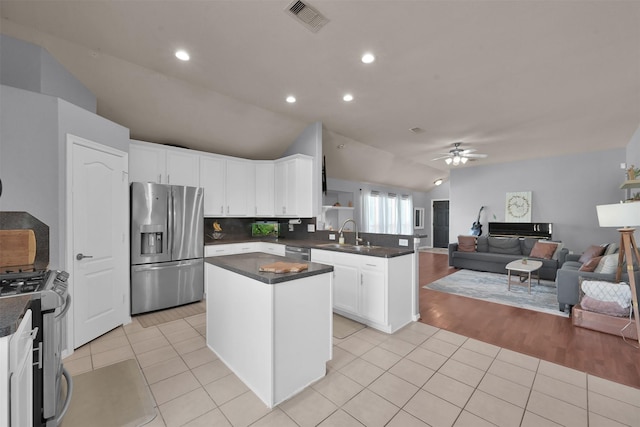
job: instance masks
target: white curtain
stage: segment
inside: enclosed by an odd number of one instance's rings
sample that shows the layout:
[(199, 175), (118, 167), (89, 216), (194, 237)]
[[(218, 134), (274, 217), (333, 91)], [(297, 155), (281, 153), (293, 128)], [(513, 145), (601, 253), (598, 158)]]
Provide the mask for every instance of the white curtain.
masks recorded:
[(412, 225), (413, 213), (412, 196), (408, 195), (399, 195), (395, 193), (385, 193), (373, 190), (362, 190), (362, 216), (361, 220), (363, 232), (391, 234), (404, 234), (408, 235), (413, 234), (413, 223)]

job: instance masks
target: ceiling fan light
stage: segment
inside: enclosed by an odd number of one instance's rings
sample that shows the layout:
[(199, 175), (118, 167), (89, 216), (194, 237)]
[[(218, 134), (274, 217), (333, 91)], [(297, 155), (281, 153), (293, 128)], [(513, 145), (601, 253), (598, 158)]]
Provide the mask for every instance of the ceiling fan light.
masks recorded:
[(466, 164), (468, 160), (468, 158), (466, 157), (461, 157), (461, 162), (464, 164)]
[(461, 160), (460, 156), (456, 155), (453, 158), (452, 162), (454, 166), (456, 166), (460, 164), (460, 160)]
[(448, 166), (449, 165), (452, 163), (452, 159), (449, 157), (448, 156), (445, 160), (445, 162)]

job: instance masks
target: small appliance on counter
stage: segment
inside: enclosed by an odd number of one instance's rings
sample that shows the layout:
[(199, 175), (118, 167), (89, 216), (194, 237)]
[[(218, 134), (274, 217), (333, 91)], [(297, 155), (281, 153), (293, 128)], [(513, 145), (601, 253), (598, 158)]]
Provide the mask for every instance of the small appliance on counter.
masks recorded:
[(133, 182), (131, 186), (131, 314), (137, 314), (176, 306), (201, 300), (204, 294), (204, 233), (203, 192), (202, 188)]

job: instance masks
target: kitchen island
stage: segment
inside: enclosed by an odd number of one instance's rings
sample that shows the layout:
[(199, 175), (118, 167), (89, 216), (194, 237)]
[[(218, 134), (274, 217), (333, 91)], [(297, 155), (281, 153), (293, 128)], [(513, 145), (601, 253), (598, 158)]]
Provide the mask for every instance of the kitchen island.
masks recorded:
[(326, 362), (331, 359), (332, 343), (332, 266), (309, 262), (306, 270), (292, 273), (268, 273), (259, 271), (261, 266), (277, 262), (291, 262), (296, 261), (283, 257), (261, 253), (244, 253), (242, 254), (205, 258), (205, 276), (207, 315), (207, 345), (267, 406), (271, 408), (291, 397), (326, 374)]

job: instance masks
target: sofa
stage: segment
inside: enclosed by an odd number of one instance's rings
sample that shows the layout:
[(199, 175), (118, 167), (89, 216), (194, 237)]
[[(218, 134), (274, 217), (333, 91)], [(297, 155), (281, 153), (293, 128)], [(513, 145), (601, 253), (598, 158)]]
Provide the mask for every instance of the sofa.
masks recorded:
[[(601, 245), (594, 245), (588, 248), (581, 254), (568, 254), (562, 267), (558, 270), (556, 279), (557, 297), (560, 311), (568, 310), (571, 314), (571, 308), (580, 302), (580, 279), (594, 280), (611, 282), (615, 281), (617, 266), (619, 245), (615, 243)], [(628, 275), (624, 267), (621, 281), (628, 281)], [(589, 264), (594, 264), (593, 268), (586, 268)], [(636, 271), (636, 280), (640, 279)]]
[[(500, 273), (506, 273), (506, 265), (512, 261), (526, 257), (540, 261), (544, 264), (538, 271), (541, 279), (555, 280), (558, 269), (562, 266), (569, 251), (559, 242), (550, 242), (543, 239), (529, 238), (481, 236), (475, 238), (471, 236), (459, 236), (458, 242), (450, 243), (448, 247), (449, 253), (449, 265), (453, 267), (481, 271)], [(548, 260), (530, 255), (537, 242), (541, 244), (555, 244), (555, 250), (551, 250), (552, 254)], [(475, 245), (472, 244), (470, 239), (475, 239)]]

